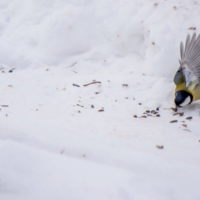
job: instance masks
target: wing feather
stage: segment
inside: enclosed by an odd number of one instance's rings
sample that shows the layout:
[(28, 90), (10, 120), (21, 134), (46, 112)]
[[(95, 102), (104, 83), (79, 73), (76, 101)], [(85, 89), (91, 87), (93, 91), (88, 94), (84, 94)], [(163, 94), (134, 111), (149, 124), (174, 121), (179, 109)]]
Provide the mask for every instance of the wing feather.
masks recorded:
[(188, 36), (187, 36), (185, 44), (185, 48), (182, 41), (180, 45), (180, 53), (181, 57), (180, 66), (182, 70), (183, 76), (184, 74), (185, 84), (188, 89), (190, 89), (188, 88), (195, 89), (200, 88), (200, 34), (196, 39), (196, 33), (194, 33), (191, 39), (189, 34)]

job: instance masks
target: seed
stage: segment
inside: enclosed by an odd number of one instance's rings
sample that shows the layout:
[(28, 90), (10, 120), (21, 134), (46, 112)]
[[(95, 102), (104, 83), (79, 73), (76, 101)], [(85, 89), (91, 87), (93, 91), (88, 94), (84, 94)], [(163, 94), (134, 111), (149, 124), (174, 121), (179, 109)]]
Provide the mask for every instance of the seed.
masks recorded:
[(190, 116), (185, 119), (190, 120), (194, 117)]
[(196, 27), (191, 27), (187, 30), (196, 30)]
[(104, 108), (100, 108), (102, 109), (98, 110), (98, 112), (104, 112)]
[(170, 121), (170, 123), (175, 123), (179, 121), (177, 120), (174, 120)]
[(183, 127), (187, 127), (187, 124), (182, 124)]
[(77, 87), (81, 87), (78, 85), (73, 83), (72, 85)]
[(170, 108), (175, 112), (177, 112), (178, 109), (176, 108)]
[(182, 129), (189, 132), (192, 132), (188, 129)]
[(162, 149), (165, 147), (162, 145), (156, 145), (157, 148)]
[(177, 115), (182, 116), (185, 114), (182, 112), (180, 113), (174, 113), (173, 116)]
[(147, 116), (142, 116), (139, 118), (147, 118)]

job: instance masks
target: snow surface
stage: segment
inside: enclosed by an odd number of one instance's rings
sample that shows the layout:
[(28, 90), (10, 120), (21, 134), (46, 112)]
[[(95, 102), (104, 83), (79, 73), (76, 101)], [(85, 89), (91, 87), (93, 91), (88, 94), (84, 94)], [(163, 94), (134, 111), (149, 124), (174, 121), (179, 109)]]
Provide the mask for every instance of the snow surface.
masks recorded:
[[(89, 200), (189, 200), (200, 200), (200, 158), (199, 101), (180, 110), (184, 112), (184, 116), (173, 116), (173, 111), (169, 108), (174, 106), (174, 88), (173, 77), (179, 66), (179, 45), (181, 40), (185, 40), (187, 33), (193, 34), (194, 30), (188, 30), (195, 26), (197, 34), (200, 29), (199, 19), (200, 11), (200, 2), (193, 0), (168, 0), (164, 1), (142, 0), (38, 0), (0, 0), (0, 60), (1, 64), (0, 81), (0, 108), (0, 200), (42, 200), (46, 199)], [(155, 110), (158, 106), (160, 117), (139, 118), (147, 110)], [(101, 83), (82, 86), (95, 80)], [(168, 123), (172, 120), (178, 120), (178, 123)], [(163, 145), (164, 149), (158, 149), (157, 145)], [(193, 116), (192, 120), (185, 120), (189, 116)], [(16, 66), (12, 73), (7, 72)], [(103, 108), (105, 112), (97, 112)], [(182, 126), (184, 120), (187, 127)], [(80, 87), (72, 86), (77, 83)], [(127, 88), (121, 84), (128, 84)]]

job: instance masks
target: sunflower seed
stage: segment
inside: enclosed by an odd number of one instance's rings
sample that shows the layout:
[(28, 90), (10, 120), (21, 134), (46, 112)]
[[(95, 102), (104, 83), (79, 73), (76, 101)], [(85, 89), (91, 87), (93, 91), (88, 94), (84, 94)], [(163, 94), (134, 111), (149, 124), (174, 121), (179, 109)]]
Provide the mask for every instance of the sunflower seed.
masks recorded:
[(157, 148), (162, 149), (165, 147), (162, 145), (156, 145)]
[(175, 123), (179, 121), (177, 120), (174, 120), (170, 121), (170, 123)]

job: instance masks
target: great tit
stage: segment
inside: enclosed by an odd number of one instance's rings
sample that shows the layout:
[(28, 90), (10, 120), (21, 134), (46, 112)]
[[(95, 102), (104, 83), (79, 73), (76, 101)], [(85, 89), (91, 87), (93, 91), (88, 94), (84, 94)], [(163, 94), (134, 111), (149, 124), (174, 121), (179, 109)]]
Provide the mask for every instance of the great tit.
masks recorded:
[(179, 60), (180, 66), (174, 77), (174, 83), (176, 84), (175, 95), (175, 99), (174, 101), (176, 106), (175, 111), (178, 107), (182, 107), (186, 105), (190, 104), (194, 101), (200, 99), (200, 34), (196, 39), (196, 33), (194, 33), (191, 39), (189, 34), (188, 36), (187, 36), (185, 44), (185, 48), (182, 41), (180, 44), (180, 52), (181, 60)]

